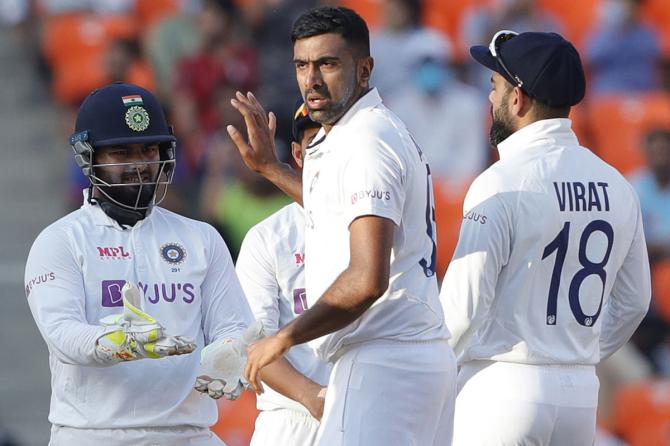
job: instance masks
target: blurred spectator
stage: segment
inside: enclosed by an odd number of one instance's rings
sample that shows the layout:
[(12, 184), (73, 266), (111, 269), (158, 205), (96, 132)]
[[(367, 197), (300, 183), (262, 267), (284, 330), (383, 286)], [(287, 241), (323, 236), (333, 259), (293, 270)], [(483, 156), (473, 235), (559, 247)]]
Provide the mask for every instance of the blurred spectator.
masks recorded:
[[(658, 274), (667, 274), (668, 268), (658, 268), (670, 260), (670, 128), (659, 128), (649, 131), (646, 137), (645, 148), (647, 167), (635, 174), (631, 179), (631, 183), (639, 195), (645, 233), (652, 271), (652, 283), (656, 284), (661, 278)], [(670, 332), (670, 321), (662, 310), (670, 305), (670, 291), (654, 285), (652, 305), (649, 313), (632, 339), (644, 354), (651, 359), (657, 373), (670, 374), (670, 347), (668, 343)]]
[(155, 90), (155, 83), (152, 71), (142, 56), (138, 42), (133, 39), (115, 39), (110, 44), (105, 55), (105, 70), (107, 79), (105, 84), (116, 81), (120, 81), (135, 84), (152, 91)]
[(601, 7), (600, 21), (596, 26), (594, 32), (587, 41), (585, 55), (587, 66), (591, 76), (591, 92), (597, 94), (617, 92), (625, 93), (649, 91), (660, 88), (660, 75), (659, 71), (660, 53), (659, 36), (652, 28), (641, 21), (640, 17), (642, 0), (603, 0)]
[[(462, 41), (467, 48), (473, 45), (487, 44), (496, 32), (503, 29), (513, 30), (520, 33), (531, 31), (555, 32), (562, 33), (562, 27), (557, 18), (538, 7), (536, 0), (476, 0), (473, 7), (466, 12), (462, 20), (460, 34)], [(490, 89), (490, 71), (482, 69), (480, 65), (474, 62), (468, 57), (466, 61), (467, 75), (471, 83), (487, 93)]]
[(59, 14), (71, 12), (87, 11), (102, 14), (114, 14), (130, 12), (133, 8), (135, 0), (39, 0), (40, 7), (48, 14)]
[(432, 49), (425, 48), (415, 54), (417, 60), (409, 67), (409, 79), (386, 96), (385, 102), (404, 122), (427, 157), (434, 181), (442, 185), (449, 183), (456, 188), (469, 182), (487, 166), (488, 152), (486, 125), (486, 104), (484, 96), (477, 90), (457, 80), (450, 68), (444, 46), (438, 46)]
[[(228, 141), (222, 141), (223, 143), (210, 152), (203, 177), (202, 194), (200, 198), (202, 218), (211, 224), (220, 232), (228, 247), (235, 261), (243, 239), (249, 229), (263, 219), (290, 203), (291, 199), (263, 177), (241, 166), (242, 161), (229, 145)], [(225, 176), (226, 166), (231, 160), (234, 164), (233, 169), (238, 174)]]
[[(143, 44), (149, 61), (154, 72), (159, 97), (165, 100), (171, 95), (175, 84), (175, 78), (179, 61), (197, 52), (200, 45), (200, 34), (198, 29), (197, 16), (199, 12), (199, 8), (183, 6), (178, 14), (164, 17), (144, 32)], [(191, 2), (183, 2), (189, 6)]]
[(277, 117), (277, 132), (278, 144), (277, 148), (281, 156), (290, 159), (290, 130), (294, 110), (290, 101), (286, 101), (286, 97), (298, 97), (300, 93), (296, 84), (295, 69), (292, 62), (293, 58), (293, 46), (288, 34), (296, 18), (306, 10), (319, 5), (319, 0), (248, 0), (244, 2), (243, 10), (252, 32), (254, 44), (259, 53), (259, 72), (260, 82), (258, 91), (253, 91), (261, 102), (265, 105), (267, 110), (274, 112)]
[(631, 181), (639, 196), (644, 223), (645, 234), (651, 263), (670, 258), (670, 128), (666, 129), (654, 129), (647, 134), (645, 145), (645, 151), (647, 163), (647, 167), (634, 176)]
[(451, 44), (444, 35), (434, 30), (428, 29), (421, 24), (422, 10), (422, 0), (382, 0), (382, 8), (383, 25), (381, 29), (373, 31), (371, 35), (371, 52), (374, 59), (374, 67), (372, 75), (371, 85), (378, 88), (382, 98), (386, 99), (399, 88), (411, 82), (416, 67), (426, 49), (438, 48), (443, 57), (449, 57), (452, 50)]
[(199, 50), (193, 55), (185, 58), (179, 63), (171, 108), (177, 134), (182, 142), (182, 156), (191, 174), (200, 166), (204, 152), (205, 142), (210, 134), (220, 128), (221, 120), (218, 111), (215, 92), (222, 85), (230, 85), (237, 89), (250, 90), (255, 88), (257, 80), (257, 56), (255, 51), (242, 40), (244, 29), (240, 29), (238, 11), (232, 0), (205, 0), (198, 19), (201, 42)]

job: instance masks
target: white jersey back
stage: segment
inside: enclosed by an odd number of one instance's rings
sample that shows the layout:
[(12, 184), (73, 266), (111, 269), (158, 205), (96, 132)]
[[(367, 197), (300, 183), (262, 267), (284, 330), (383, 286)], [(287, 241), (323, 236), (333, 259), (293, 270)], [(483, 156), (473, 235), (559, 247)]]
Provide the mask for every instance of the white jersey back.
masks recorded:
[[(266, 334), (273, 334), (308, 308), (306, 297), (304, 278), (304, 216), (302, 208), (294, 202), (273, 214), (250, 229), (245, 237), (237, 260), (236, 271), (255, 318), (263, 323)], [(285, 356), (300, 373), (323, 385), (327, 384), (331, 365), (318, 359), (314, 351), (307, 344), (293, 346)], [(259, 410), (271, 410), (281, 408), (297, 410), (309, 415), (307, 409), (297, 402), (285, 397), (266, 385), (266, 391), (256, 399)]]
[(303, 175), (303, 195), (306, 217), (306, 273), (308, 302), (311, 306), (348, 266), (350, 253), (349, 226), (356, 217), (368, 215), (380, 216), (392, 220), (396, 226), (391, 256), (390, 288), (358, 320), (341, 330), (313, 341), (323, 358), (331, 357), (342, 346), (374, 339), (392, 339), (401, 341), (443, 339), (448, 337), (439, 302), (435, 273), (436, 248), (432, 186), (428, 164), (401, 121), (383, 105), (377, 91), (373, 89), (352, 106), (326, 136), (323, 130), (313, 139), (318, 142), (306, 154)]
[(646, 311), (650, 296), (649, 269), (638, 199), (632, 188), (616, 170), (579, 145), (567, 119), (551, 119), (537, 122), (521, 129), (499, 145), (500, 160), (477, 178), (467, 194), (459, 242), (442, 286), (441, 296), (454, 347), (461, 363), (475, 358), (535, 364), (593, 364), (612, 353), (629, 338)]
[[(200, 350), (206, 344), (225, 337), (237, 338), (253, 319), (236, 276), (230, 255), (221, 237), (210, 225), (183, 217), (158, 207), (132, 228), (123, 230), (96, 205), (86, 203), (83, 207), (47, 227), (34, 242), (28, 258), (25, 275), (25, 289), (31, 311), (48, 347), (52, 390), (49, 421), (58, 425), (81, 428), (115, 428), (189, 426), (209, 427), (217, 420), (216, 402), (192, 390), (199, 367)], [(99, 319), (122, 312), (121, 289), (127, 280), (135, 282), (142, 291), (144, 310), (159, 321), (169, 335), (188, 336), (196, 341), (198, 348), (193, 354), (112, 364), (100, 363), (95, 352), (96, 340), (109, 330), (100, 325)]]

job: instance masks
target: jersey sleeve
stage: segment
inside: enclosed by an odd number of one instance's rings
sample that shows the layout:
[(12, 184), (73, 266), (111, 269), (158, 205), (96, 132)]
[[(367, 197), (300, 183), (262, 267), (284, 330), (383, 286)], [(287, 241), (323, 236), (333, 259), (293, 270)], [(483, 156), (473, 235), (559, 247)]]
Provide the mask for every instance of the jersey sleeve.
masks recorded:
[(53, 356), (58, 360), (67, 364), (90, 366), (107, 366), (115, 363), (100, 361), (95, 353), (97, 339), (112, 329), (98, 325), (92, 325), (86, 320), (84, 283), (81, 269), (66, 233), (48, 228), (36, 239), (29, 253), (25, 273), (25, 291), (30, 309), (40, 332)]
[(442, 284), (440, 299), (444, 311), (446, 323), (451, 335), (449, 342), (459, 359), (487, 316), (495, 297), (495, 291), (499, 274), (509, 259), (511, 242), (511, 225), (502, 199), (488, 189), (482, 180), (475, 180), (465, 199), (463, 217), (458, 243)]
[(388, 218), (399, 226), (405, 200), (404, 175), (403, 166), (395, 153), (383, 140), (369, 138), (362, 141), (354, 147), (347, 149), (348, 158), (344, 164), (341, 182), (346, 221), (350, 223), (359, 216), (372, 215)]
[(209, 240), (208, 246), (209, 268), (201, 286), (203, 312), (203, 319), (202, 324), (206, 345), (223, 338), (239, 338), (246, 327), (250, 325), (254, 319), (237, 276), (235, 272), (233, 262), (228, 249), (221, 236), (208, 224)]
[(266, 334), (270, 335), (275, 333), (279, 328), (279, 305), (280, 291), (275, 272), (275, 262), (270, 252), (268, 241), (264, 240), (259, 230), (255, 227), (249, 230), (242, 243), (236, 266), (236, 271), (249, 304), (256, 319), (262, 323)]
[(651, 300), (651, 287), (650, 268), (643, 227), (642, 218), (638, 205), (638, 212), (633, 240), (620, 270), (615, 279), (608, 303), (605, 307), (600, 338), (600, 354), (601, 360), (610, 356), (625, 344), (630, 338), (646, 314)]

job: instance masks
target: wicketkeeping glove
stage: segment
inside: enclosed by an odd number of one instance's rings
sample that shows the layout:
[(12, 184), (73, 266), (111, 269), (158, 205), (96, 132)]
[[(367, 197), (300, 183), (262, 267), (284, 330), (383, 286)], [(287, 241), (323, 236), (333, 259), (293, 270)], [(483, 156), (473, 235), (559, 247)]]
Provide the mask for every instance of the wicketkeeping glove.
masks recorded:
[(251, 344), (264, 336), (262, 323), (255, 321), (243, 333), (240, 339), (223, 339), (206, 346), (201, 353), (201, 368), (194, 387), (197, 391), (207, 394), (211, 397), (217, 399), (223, 396), (227, 399), (233, 400), (238, 398), (242, 390), (248, 386), (243, 376), (247, 358), (247, 347)]
[(191, 353), (196, 347), (195, 343), (189, 338), (182, 336), (165, 336), (164, 328), (152, 317), (142, 310), (142, 299), (138, 289), (132, 282), (127, 282), (122, 289), (123, 309), (122, 314), (107, 316), (100, 321), (103, 326), (119, 328), (102, 336), (97, 340), (96, 351), (101, 359), (111, 362), (117, 360), (129, 361), (144, 358), (158, 359), (167, 356)]

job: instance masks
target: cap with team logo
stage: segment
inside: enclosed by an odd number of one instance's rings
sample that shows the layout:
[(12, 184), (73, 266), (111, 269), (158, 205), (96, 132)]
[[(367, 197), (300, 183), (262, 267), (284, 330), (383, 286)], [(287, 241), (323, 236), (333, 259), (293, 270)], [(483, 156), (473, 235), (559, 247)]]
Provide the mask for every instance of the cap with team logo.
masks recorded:
[(557, 107), (573, 106), (580, 102), (585, 94), (585, 75), (579, 54), (571, 43), (558, 34), (549, 32), (533, 32), (517, 33), (506, 29), (496, 33), (488, 46), (479, 45), (470, 48), (470, 53), (476, 61), (503, 76), (507, 81), (520, 88), (529, 96), (548, 106)]

